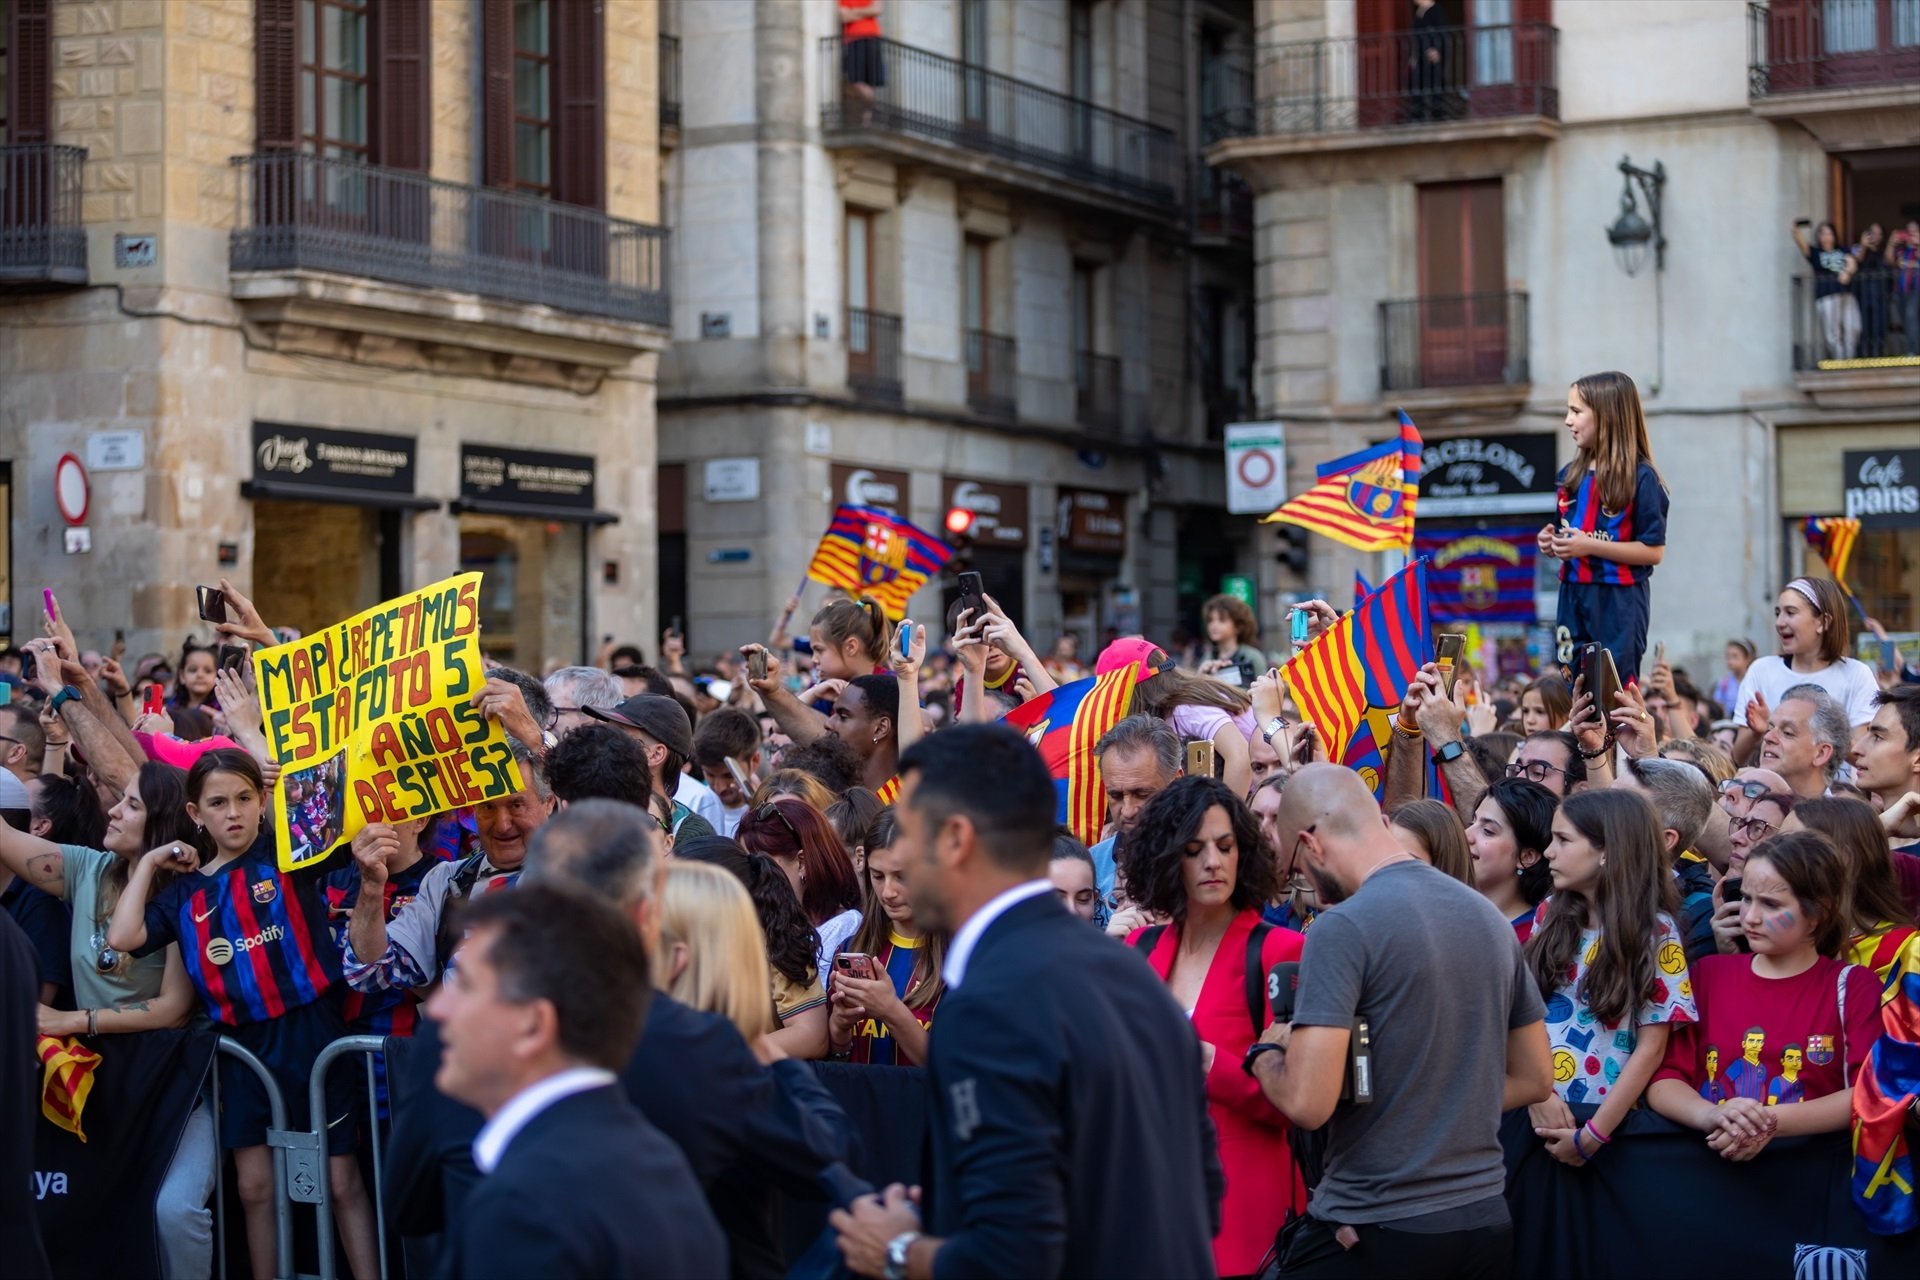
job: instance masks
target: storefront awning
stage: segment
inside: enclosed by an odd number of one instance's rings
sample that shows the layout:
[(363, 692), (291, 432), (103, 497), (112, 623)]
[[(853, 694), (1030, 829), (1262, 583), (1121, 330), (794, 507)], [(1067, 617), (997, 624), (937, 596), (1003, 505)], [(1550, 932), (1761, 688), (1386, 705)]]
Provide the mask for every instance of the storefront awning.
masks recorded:
[(510, 501), (496, 501), (472, 498), (450, 500), (446, 505), (449, 512), (457, 515), (465, 512), (548, 521), (580, 523), (593, 526), (615, 523), (619, 520), (618, 514), (584, 507), (555, 505), (551, 506)]
[(440, 500), (411, 493), (326, 485), (310, 485), (279, 479), (256, 479), (241, 482), (240, 491), (243, 497), (253, 500), (267, 499), (272, 500), (325, 503), (369, 508), (414, 511), (432, 510), (440, 505)]

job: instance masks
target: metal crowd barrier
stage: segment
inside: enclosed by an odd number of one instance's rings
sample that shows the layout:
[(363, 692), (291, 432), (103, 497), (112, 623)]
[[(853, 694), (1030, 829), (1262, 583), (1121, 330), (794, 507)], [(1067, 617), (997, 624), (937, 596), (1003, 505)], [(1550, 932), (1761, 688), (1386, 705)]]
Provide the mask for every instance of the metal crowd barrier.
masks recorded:
[[(379, 1280), (388, 1280), (387, 1243), (383, 1193), (384, 1167), (381, 1143), (376, 1057), (384, 1057), (385, 1041), (380, 1036), (346, 1036), (327, 1046), (317, 1058), (308, 1082), (310, 1130), (289, 1130), (285, 1102), (276, 1080), (256, 1056), (229, 1038), (220, 1037), (217, 1050), (245, 1065), (263, 1083), (271, 1113), (266, 1145), (272, 1150), (276, 1231), (275, 1280), (310, 1280), (295, 1272), (292, 1204), (314, 1205), (316, 1209), (319, 1280), (338, 1280), (327, 1153), (325, 1088), (328, 1072), (340, 1058), (352, 1053), (365, 1054), (369, 1122), (374, 1177), (369, 1191), (375, 1210), (380, 1263)], [(224, 1175), (224, 1151), (216, 1166), (215, 1223), (217, 1271), (220, 1280), (227, 1280)], [(217, 1141), (222, 1113), (218, 1070), (213, 1071), (213, 1112)]]

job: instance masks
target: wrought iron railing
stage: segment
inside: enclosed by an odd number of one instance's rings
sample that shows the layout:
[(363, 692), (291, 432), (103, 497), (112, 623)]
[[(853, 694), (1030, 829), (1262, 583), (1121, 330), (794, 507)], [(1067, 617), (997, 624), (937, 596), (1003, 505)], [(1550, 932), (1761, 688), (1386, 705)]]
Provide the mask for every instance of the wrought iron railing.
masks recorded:
[(968, 330), (965, 336), (967, 371), (968, 405), (981, 414), (1004, 418), (1017, 417), (1017, 352), (1015, 339), (978, 330)]
[(1793, 331), (1793, 365), (1795, 372), (1902, 367), (1920, 369), (1920, 269), (1906, 270), (1885, 265), (1859, 268), (1843, 286), (1833, 277), (1796, 276), (1792, 281)]
[(1260, 50), (1251, 109), (1231, 104), (1207, 119), (1209, 134), (1304, 135), (1518, 117), (1558, 118), (1557, 31), (1544, 22), (1374, 34), (1269, 45)]
[(902, 320), (900, 316), (849, 306), (845, 312), (845, 331), (849, 390), (860, 399), (889, 404), (899, 404), (903, 395), (901, 364)]
[(273, 152), (233, 158), (239, 172), (237, 220), (230, 242), (230, 268), (235, 272), (310, 270), (343, 274), (409, 286), (458, 292), (661, 326), (670, 320), (666, 276), (667, 229), (611, 217), (597, 210), (513, 192), (445, 182), (414, 173), (299, 152)]
[(0, 145), (0, 284), (84, 284), (87, 279), (87, 244), (81, 216), (81, 183), (87, 148), (48, 144)]
[(680, 42), (676, 36), (661, 34), (658, 45), (659, 123), (662, 128), (679, 127), (681, 116)]
[(1385, 392), (1460, 386), (1522, 385), (1530, 381), (1528, 362), (1528, 295), (1522, 291), (1384, 301), (1379, 304), (1380, 385)]
[(829, 137), (867, 131), (910, 136), (989, 155), (1141, 201), (1173, 208), (1180, 202), (1182, 160), (1172, 131), (1065, 94), (923, 49), (876, 37), (843, 43), (840, 37), (827, 37), (820, 43), (821, 125)]
[(1085, 429), (1103, 435), (1119, 437), (1125, 428), (1121, 390), (1121, 363), (1118, 358), (1082, 351), (1076, 353), (1075, 372), (1076, 394), (1076, 420)]
[(1252, 188), (1237, 174), (1199, 163), (1196, 167), (1193, 224), (1196, 235), (1244, 240), (1251, 239), (1254, 223), (1254, 198)]
[(1816, 0), (1808, 4), (1791, 6), (1748, 4), (1749, 96), (1755, 100), (1805, 92), (1877, 88), (1920, 83), (1920, 0)]

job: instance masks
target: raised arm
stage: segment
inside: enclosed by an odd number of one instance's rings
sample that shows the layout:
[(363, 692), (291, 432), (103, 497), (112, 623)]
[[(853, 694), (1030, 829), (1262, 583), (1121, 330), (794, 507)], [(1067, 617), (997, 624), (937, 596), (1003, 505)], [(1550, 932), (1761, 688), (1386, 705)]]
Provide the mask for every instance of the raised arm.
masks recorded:
[(785, 686), (781, 678), (783, 665), (778, 655), (764, 646), (751, 644), (742, 647), (740, 652), (749, 656), (755, 652), (767, 652), (768, 670), (765, 679), (748, 678), (749, 685), (760, 695), (766, 710), (775, 720), (781, 731), (796, 745), (803, 745), (817, 740), (828, 732), (826, 718), (799, 701)]
[[(1416, 718), (1424, 733), (1424, 750), (1435, 757), (1453, 743), (1465, 744), (1463, 726), (1468, 714), (1465, 705), (1444, 693), (1444, 682), (1436, 665), (1431, 667), (1430, 694), (1416, 710)], [(1464, 751), (1439, 766), (1451, 793), (1453, 806), (1463, 823), (1469, 823), (1489, 785), (1472, 754)], [(1424, 795), (1425, 777), (1423, 768), (1420, 772), (1420, 793)]]
[(896, 632), (896, 641), (888, 650), (889, 665), (898, 683), (898, 711), (895, 732), (898, 749), (902, 754), (923, 736), (924, 726), (919, 697), (919, 675), (927, 644), (927, 632), (925, 626), (914, 626), (914, 635), (909, 652), (903, 656), (897, 639), (912, 620), (906, 620)]
[(17, 829), (6, 823), (0, 823), (0, 867), (24, 880), (29, 884), (53, 896), (65, 898), (64, 855), (58, 845)]

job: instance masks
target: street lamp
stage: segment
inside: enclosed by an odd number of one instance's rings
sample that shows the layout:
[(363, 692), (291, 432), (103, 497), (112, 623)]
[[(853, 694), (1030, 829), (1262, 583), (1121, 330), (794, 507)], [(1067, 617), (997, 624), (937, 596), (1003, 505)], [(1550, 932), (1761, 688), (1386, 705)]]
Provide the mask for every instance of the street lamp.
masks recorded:
[[(1661, 195), (1665, 179), (1663, 164), (1657, 161), (1651, 171), (1635, 167), (1626, 156), (1618, 166), (1624, 177), (1620, 214), (1606, 232), (1620, 266), (1630, 277), (1635, 276), (1646, 259), (1649, 246), (1654, 250), (1656, 273), (1663, 271), (1665, 242), (1661, 223)], [(1640, 214), (1635, 195), (1636, 184), (1646, 201), (1651, 221)]]

